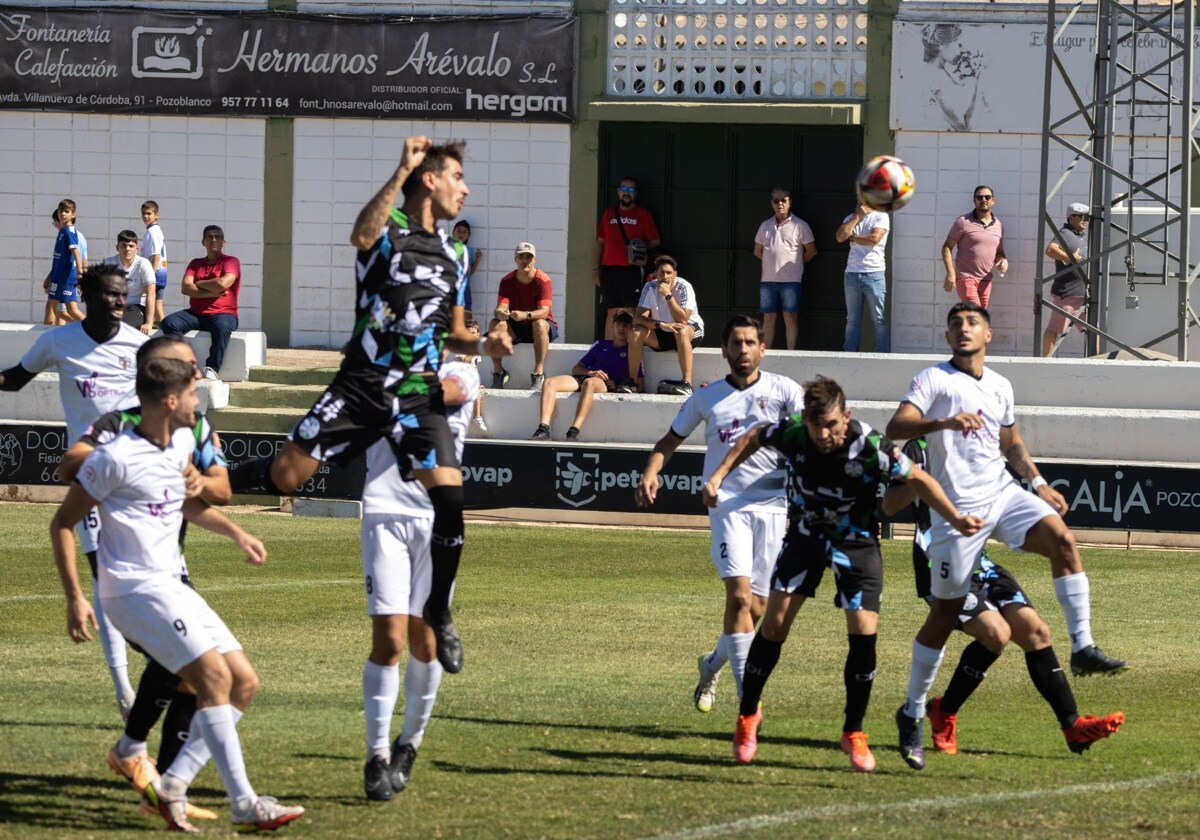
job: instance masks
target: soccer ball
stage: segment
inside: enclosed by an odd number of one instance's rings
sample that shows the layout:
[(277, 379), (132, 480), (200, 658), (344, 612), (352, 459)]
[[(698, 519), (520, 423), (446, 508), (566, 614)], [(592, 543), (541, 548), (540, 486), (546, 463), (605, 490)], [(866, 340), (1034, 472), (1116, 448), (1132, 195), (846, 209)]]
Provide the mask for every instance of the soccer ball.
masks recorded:
[(908, 203), (915, 191), (915, 180), (912, 170), (900, 159), (894, 156), (882, 155), (869, 160), (859, 172), (856, 179), (857, 195), (861, 203), (875, 210), (884, 211), (893, 211), (898, 210)]

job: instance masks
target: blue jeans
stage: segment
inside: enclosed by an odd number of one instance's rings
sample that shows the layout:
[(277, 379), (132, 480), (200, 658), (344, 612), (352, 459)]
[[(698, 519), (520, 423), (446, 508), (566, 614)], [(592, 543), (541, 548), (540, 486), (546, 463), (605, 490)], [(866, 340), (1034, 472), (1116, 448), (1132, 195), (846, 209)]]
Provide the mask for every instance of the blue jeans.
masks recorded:
[(844, 285), (847, 319), (843, 349), (848, 352), (855, 352), (859, 350), (864, 299), (867, 304), (875, 335), (875, 351), (885, 353), (890, 351), (890, 339), (885, 314), (886, 290), (885, 272), (845, 272), (844, 277)]
[(787, 313), (798, 313), (800, 308), (801, 292), (801, 282), (762, 282), (760, 286), (760, 312), (767, 314), (773, 314), (779, 311)]
[(237, 329), (238, 319), (234, 314), (222, 313), (210, 315), (199, 315), (189, 310), (181, 310), (166, 316), (161, 325), (164, 334), (182, 336), (186, 333), (194, 330), (206, 332), (212, 337), (209, 352), (203, 367), (209, 367), (219, 373), (232, 332)]

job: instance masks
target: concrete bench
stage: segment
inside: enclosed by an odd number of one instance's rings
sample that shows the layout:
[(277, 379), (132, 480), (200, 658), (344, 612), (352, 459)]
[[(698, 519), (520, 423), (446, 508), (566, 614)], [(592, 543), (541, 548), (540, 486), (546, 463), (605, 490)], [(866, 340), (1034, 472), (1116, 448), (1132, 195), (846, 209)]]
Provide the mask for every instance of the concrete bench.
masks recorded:
[[(1012, 381), (1018, 405), (1075, 408), (1155, 409), (1200, 411), (1200, 363), (1124, 360), (1043, 359), (998, 356), (988, 358), (988, 366)], [(925, 368), (947, 360), (950, 354), (880, 354), (803, 351), (771, 351), (764, 359), (763, 368), (803, 382), (820, 374), (837, 380), (851, 399), (898, 403), (914, 375)], [(695, 348), (693, 385), (724, 379), (729, 369), (718, 347)], [(545, 367), (546, 375), (566, 374), (585, 353), (589, 344), (551, 344)], [(646, 352), (647, 388), (652, 390), (660, 380), (681, 378), (675, 352)], [(531, 345), (518, 345), (515, 355), (502, 362), (511, 375), (510, 389), (528, 389), (533, 362)], [(483, 359), (479, 367), (485, 387), (491, 383), (491, 359)]]
[[(220, 375), (224, 381), (246, 381), (251, 367), (266, 364), (266, 353), (267, 345), (265, 333), (258, 331), (239, 331), (234, 332), (231, 336)], [(42, 333), (54, 327), (37, 324), (0, 323), (0, 365), (7, 367), (17, 364)], [(207, 333), (192, 332), (185, 335), (202, 366), (210, 345), (210, 338)]]

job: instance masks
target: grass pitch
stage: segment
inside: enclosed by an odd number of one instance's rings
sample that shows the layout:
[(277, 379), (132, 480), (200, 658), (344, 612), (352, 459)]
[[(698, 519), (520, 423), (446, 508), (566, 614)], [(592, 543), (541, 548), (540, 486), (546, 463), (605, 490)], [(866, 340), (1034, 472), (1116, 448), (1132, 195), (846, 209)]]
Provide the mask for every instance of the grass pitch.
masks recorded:
[[(470, 525), (456, 608), (467, 654), (464, 673), (447, 677), (409, 789), (390, 804), (367, 804), (360, 789), (364, 745), (359, 673), (369, 644), (358, 558), (358, 523), (236, 513), (239, 522), (266, 541), (271, 558), (261, 570), (245, 566), (227, 542), (192, 528), (188, 555), (197, 585), (237, 634), (262, 677), (263, 689), (240, 727), (251, 778), (259, 791), (307, 806), (308, 816), (283, 831), (292, 836), (629, 838), (914, 836), (1179, 837), (1200, 835), (1200, 742), (1194, 553), (1087, 549), (1097, 639), (1110, 653), (1134, 660), (1134, 670), (1120, 677), (1072, 680), (1082, 713), (1127, 712), (1125, 729), (1079, 758), (1068, 751), (1051, 712), (1030, 684), (1019, 649), (1010, 648), (960, 715), (959, 756), (934, 754), (921, 774), (907, 769), (894, 748), (893, 712), (903, 699), (911, 639), (925, 608), (913, 597), (908, 543), (885, 544), (886, 583), (877, 679), (867, 725), (879, 765), (875, 775), (853, 774), (837, 745), (843, 701), (844, 619), (831, 605), (831, 584), (803, 608), (764, 698), (765, 722), (756, 761), (746, 768), (732, 764), (730, 743), (736, 709), (731, 675), (722, 675), (715, 712), (702, 716), (692, 706), (696, 655), (711, 646), (719, 630), (721, 591), (709, 563), (706, 533)], [(64, 609), (46, 537), (52, 506), (7, 504), (0, 514), (0, 836), (133, 835), (162, 831), (161, 820), (137, 816), (132, 791), (105, 766), (104, 755), (121, 732), (99, 645), (73, 646), (64, 633)], [(1044, 560), (996, 549), (994, 556), (1017, 573), (1061, 642), (1066, 633)], [(211, 766), (198, 778), (193, 798), (223, 814), (221, 823), (201, 826), (208, 835), (228, 834), (228, 807)], [(965, 640), (953, 638), (935, 691), (943, 690)]]

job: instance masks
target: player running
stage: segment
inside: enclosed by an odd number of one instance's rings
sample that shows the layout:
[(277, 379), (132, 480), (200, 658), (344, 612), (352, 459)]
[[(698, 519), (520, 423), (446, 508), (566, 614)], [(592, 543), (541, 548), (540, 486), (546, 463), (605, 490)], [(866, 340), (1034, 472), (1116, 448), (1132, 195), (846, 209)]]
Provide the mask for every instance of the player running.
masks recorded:
[[(372, 626), (372, 650), (363, 667), (362, 682), (364, 716), (366, 721), (367, 762), (364, 768), (364, 789), (369, 800), (388, 801), (408, 786), (427, 723), (431, 716), (444, 669), (436, 659), (435, 638), (422, 616), (431, 581), (430, 539), (434, 514), (427, 492), (416, 481), (404, 481), (396, 468), (394, 453), (385, 441), (377, 441), (367, 452), (367, 477), (362, 496), (363, 514), (361, 529), (362, 561), (368, 611)], [(456, 410), (449, 417), (458, 457), (461, 457), (480, 384), (477, 366), (463, 361), (448, 361), (439, 370), (444, 402)], [(404, 724), (389, 749), (391, 721), (399, 695), (400, 679), (398, 661), (407, 637), (409, 656), (404, 675)]]
[[(725, 587), (723, 630), (713, 651), (698, 657), (699, 679), (693, 694), (697, 710), (708, 713), (713, 708), (718, 678), (725, 663), (729, 662), (740, 699), (746, 658), (755, 628), (765, 608), (771, 568), (786, 530), (785, 470), (777, 457), (762, 451), (735, 470), (722, 489), (716, 506), (710, 512), (712, 562)], [(729, 376), (698, 391), (685, 402), (667, 432), (655, 445), (634, 494), (637, 505), (648, 508), (656, 498), (659, 473), (679, 446), (702, 421), (705, 425), (706, 453), (703, 473), (710, 476), (736, 441), (756, 424), (772, 422), (801, 409), (802, 392), (798, 384), (786, 377), (759, 370), (766, 350), (761, 323), (743, 314), (728, 320), (722, 331), (722, 353), (730, 368)]]
[(248, 780), (236, 725), (259, 680), (236, 639), (202, 597), (180, 580), (178, 541), (183, 518), (232, 539), (253, 566), (263, 564), (267, 555), (261, 542), (197, 498), (187, 498), (186, 472), (195, 446), (192, 430), (198, 403), (194, 364), (163, 358), (149, 360), (137, 373), (137, 393), (141, 406), (140, 423), (89, 455), (51, 523), (50, 531), (56, 563), (67, 600), (68, 635), (77, 643), (91, 639), (88, 627), (96, 619), (78, 584), (71, 527), (98, 505), (102, 522), (98, 559), (101, 602), (114, 624), (153, 658), (197, 690), (197, 707), (189, 741), (162, 778), (151, 782), (145, 792), (172, 830), (197, 833), (186, 815), (186, 787), (212, 755), (231, 802), (235, 830), (270, 830), (297, 819), (305, 810), (257, 794)]
[[(397, 170), (358, 215), (350, 241), (357, 247), (356, 322), (340, 370), (324, 394), (295, 428), (277, 457), (237, 463), (230, 471), (234, 490), (261, 488), (271, 494), (288, 495), (310, 477), (322, 462), (345, 463), (382, 438), (389, 441), (402, 471), (412, 473), (427, 490), (434, 510), (431, 592), (423, 616), (436, 635), (439, 660), (447, 672), (456, 673), (462, 669), (462, 646), (450, 613), (449, 600), (464, 540), (462, 476), (437, 374), (443, 349), (470, 355), (480, 354), (480, 341), (466, 329), (462, 296), (466, 268), (464, 247), (436, 226), (438, 221), (457, 218), (469, 191), (463, 175), (463, 142), (434, 146), (424, 135), (407, 138)], [(491, 332), (481, 344), (484, 354), (498, 356), (512, 354), (511, 337)], [(392, 206), (401, 191), (405, 197), (401, 209)]]
[(831, 379), (820, 377), (804, 386), (803, 411), (767, 426), (758, 426), (740, 438), (703, 486), (704, 503), (715, 506), (725, 477), (765, 446), (777, 451), (788, 461), (790, 488), (790, 524), (772, 574), (771, 590), (762, 622), (749, 650), (733, 747), (735, 761), (748, 764), (756, 754), (758, 729), (762, 721), (761, 696), (799, 609), (807, 599), (814, 596), (827, 566), (834, 570), (837, 591), (833, 604), (845, 611), (849, 648), (843, 675), (846, 692), (845, 717), (840, 744), (855, 771), (872, 772), (876, 766), (863, 725), (876, 671), (876, 641), (882, 589), (882, 560), (878, 541), (877, 496), (880, 483), (902, 480), (962, 533), (974, 533), (984, 525), (976, 516), (961, 516), (932, 477), (914, 465), (888, 438), (851, 417), (841, 387)]
[[(1109, 657), (1093, 644), (1090, 621), (1090, 588), (1075, 541), (1060, 515), (1067, 511), (1066, 501), (1039, 473), (1016, 427), (1012, 386), (1004, 377), (985, 367), (986, 348), (992, 337), (989, 312), (977, 304), (964, 302), (949, 309), (946, 337), (953, 353), (951, 360), (917, 374), (886, 430), (891, 437), (908, 440), (925, 436), (933, 473), (956, 507), (987, 520), (988, 525), (972, 535), (960, 535), (937, 513), (932, 517), (928, 552), (933, 561), (931, 612), (914, 640), (907, 701), (896, 713), (901, 755), (912, 769), (924, 769), (922, 722), (926, 714), (926, 699), (940, 666), (945, 643), (955, 626), (979, 555), (990, 536), (1021, 549), (1050, 559), (1056, 595), (1064, 613), (1072, 644), (1071, 669), (1076, 674), (1115, 673), (1126, 669), (1130, 663)], [(1006, 470), (1005, 461), (1029, 484), (1034, 493), (1025, 492)]]
[[(1052, 646), (1050, 631), (1011, 572), (990, 560), (984, 551), (972, 576), (970, 589), (955, 627), (975, 639), (964, 650), (944, 695), (927, 703), (934, 748), (949, 755), (957, 754), (957, 712), (986, 677), (989, 667), (998, 659), (1010, 639), (1025, 651), (1026, 666), (1033, 684), (1055, 713), (1070, 750), (1080, 755), (1094, 743), (1115, 733), (1126, 720), (1120, 711), (1105, 716), (1079, 715), (1074, 695)], [(912, 503), (915, 526), (912, 553), (917, 595), (927, 602), (931, 600), (931, 562), (927, 552), (930, 524), (930, 510), (906, 485), (892, 484), (883, 498), (883, 512), (892, 517)], [(926, 468), (927, 446), (923, 437), (908, 442), (902, 451), (918, 466)]]
[[(58, 372), (60, 396), (67, 425), (68, 442), (72, 445), (99, 416), (109, 411), (137, 404), (135, 391), (136, 351), (148, 338), (122, 321), (128, 300), (125, 278), (112, 265), (97, 265), (85, 271), (78, 285), (87, 310), (85, 318), (42, 333), (18, 364), (0, 373), (0, 391), (19, 391), (40, 372), (52, 370)], [(136, 694), (128, 676), (128, 657), (124, 638), (106, 618), (98, 597), (96, 557), (99, 517), (94, 510), (81, 520), (78, 530), (81, 547), (91, 566), (93, 608), (97, 619), (102, 650), (110, 672), (121, 718), (127, 719)]]

